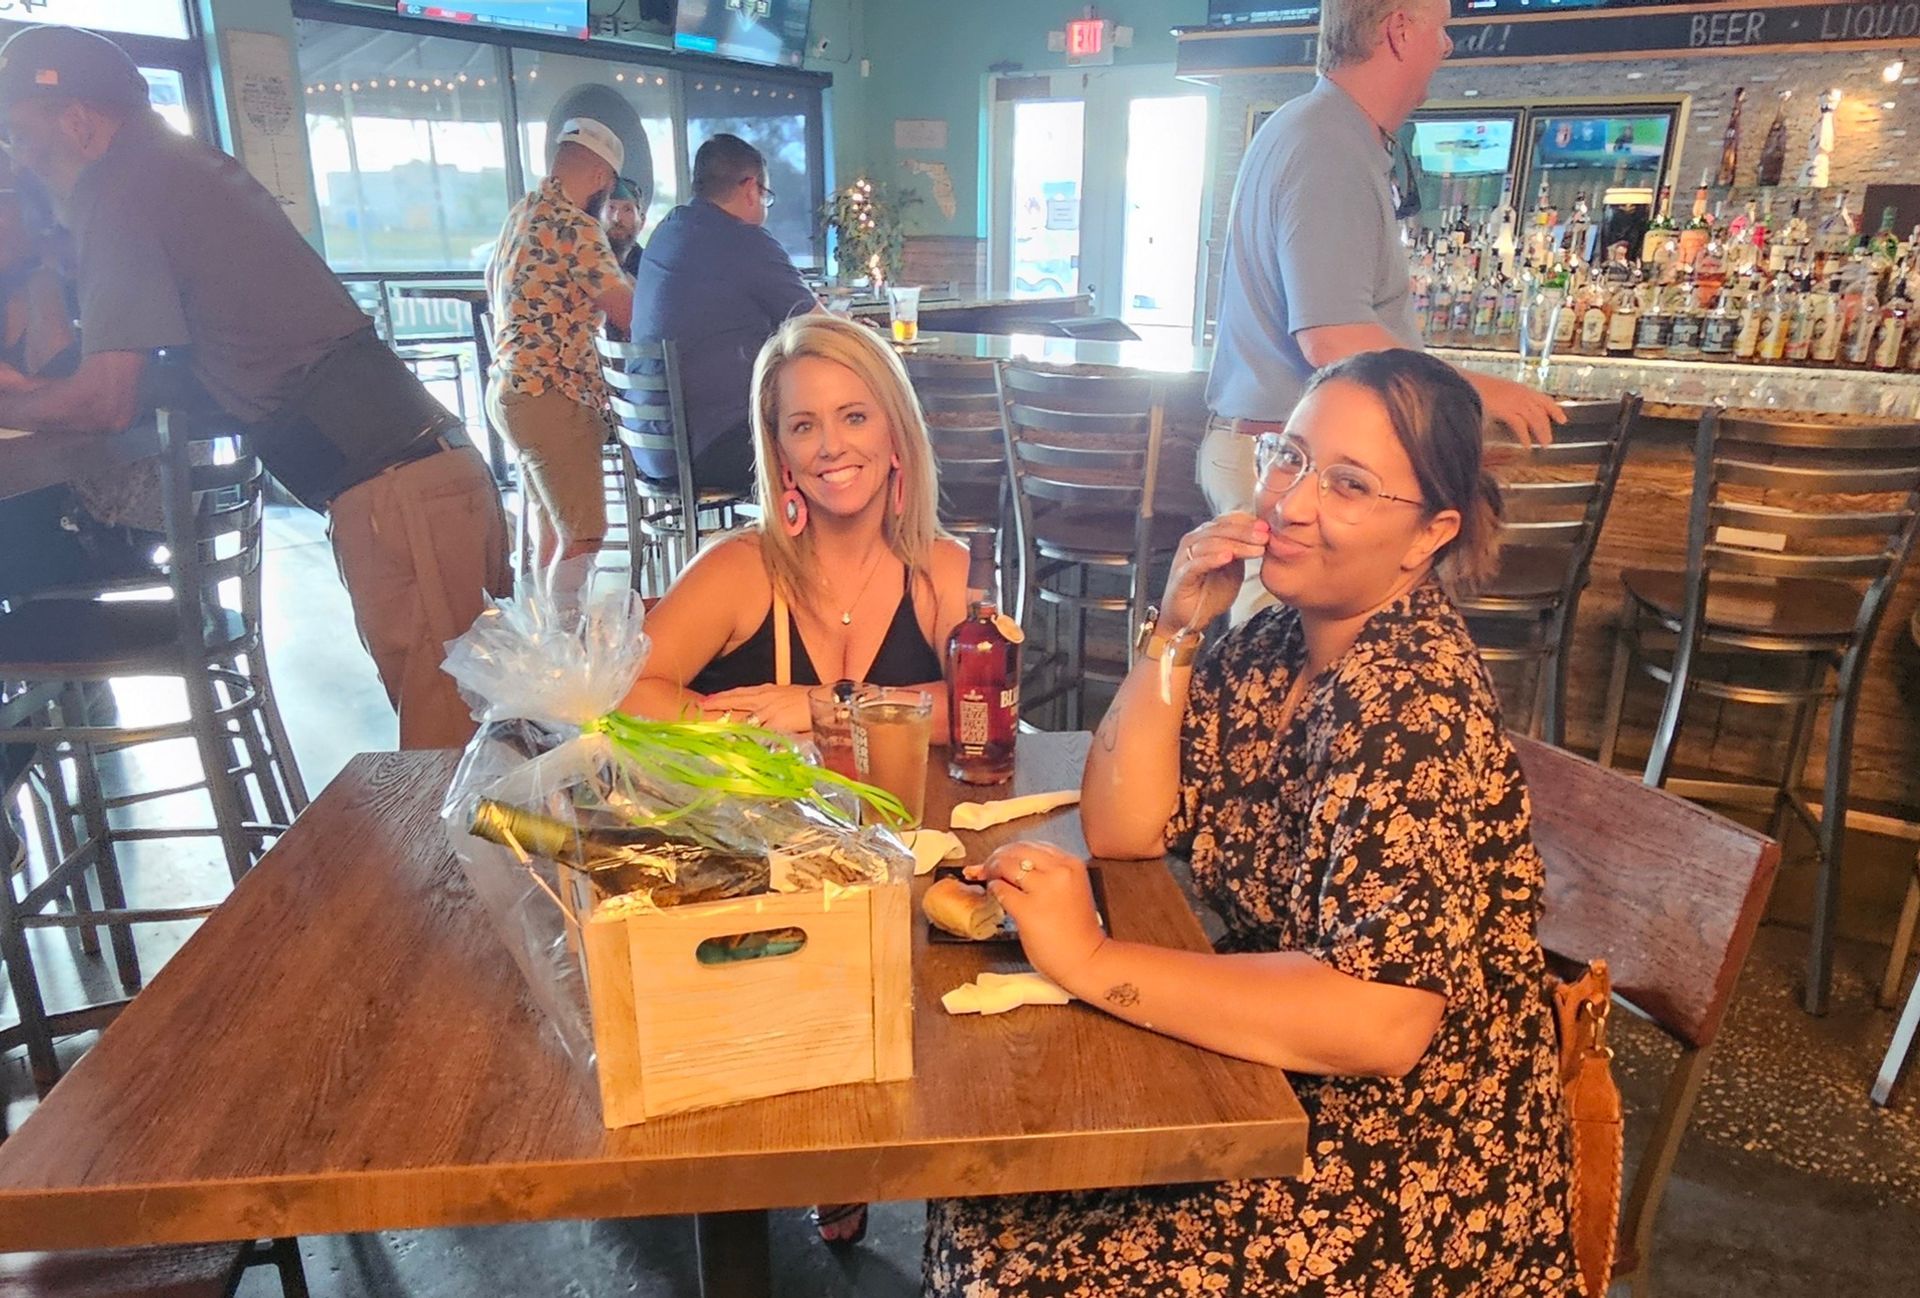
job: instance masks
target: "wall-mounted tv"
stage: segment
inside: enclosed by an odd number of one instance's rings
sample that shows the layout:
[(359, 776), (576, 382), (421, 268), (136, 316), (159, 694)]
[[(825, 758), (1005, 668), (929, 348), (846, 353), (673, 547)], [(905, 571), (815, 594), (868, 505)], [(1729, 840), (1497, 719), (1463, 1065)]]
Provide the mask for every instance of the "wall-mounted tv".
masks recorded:
[(1502, 174), (1509, 170), (1513, 159), (1516, 121), (1513, 115), (1479, 118), (1454, 118), (1414, 121), (1411, 150), (1423, 174), (1433, 177)]
[(428, 3), (423, 0), (398, 0), (397, 11), (400, 15), (450, 22), (562, 35), (584, 39), (589, 35), (588, 0), (449, 0), (445, 3)]
[(1531, 119), (1531, 168), (1536, 172), (1577, 168), (1606, 168), (1621, 176), (1659, 174), (1673, 124), (1671, 113), (1631, 114), (1629, 110), (1613, 114), (1602, 111), (1591, 113), (1536, 113)]
[(675, 24), (674, 47), (679, 50), (768, 66), (800, 66), (805, 58), (811, 0), (679, 0)]

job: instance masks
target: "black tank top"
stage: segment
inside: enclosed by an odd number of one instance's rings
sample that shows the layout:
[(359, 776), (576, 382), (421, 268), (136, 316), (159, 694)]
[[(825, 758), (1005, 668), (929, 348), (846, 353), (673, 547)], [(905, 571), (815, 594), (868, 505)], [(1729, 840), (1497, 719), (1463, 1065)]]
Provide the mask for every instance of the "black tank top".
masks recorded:
[[(916, 619), (912, 598), (912, 572), (905, 574), (902, 596), (877, 652), (863, 679), (864, 683), (893, 686), (919, 685), (939, 681), (943, 676), (942, 660), (927, 641)], [(765, 618), (754, 634), (732, 651), (715, 658), (690, 681), (687, 688), (702, 695), (739, 687), (774, 683), (775, 673), (774, 615), (771, 605)], [(812, 686), (823, 684), (800, 635), (797, 625), (790, 610), (791, 684)]]

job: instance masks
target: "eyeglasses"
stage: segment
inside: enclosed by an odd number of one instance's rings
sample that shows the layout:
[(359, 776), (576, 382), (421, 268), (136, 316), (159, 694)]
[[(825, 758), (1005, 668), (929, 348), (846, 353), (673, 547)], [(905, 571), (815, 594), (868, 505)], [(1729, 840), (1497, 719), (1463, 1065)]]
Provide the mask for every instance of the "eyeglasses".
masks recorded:
[(763, 208), (770, 209), (774, 202), (776, 192), (762, 180), (757, 181), (760, 195), (760, 201)]
[(1394, 207), (1394, 220), (1405, 221), (1420, 215), (1422, 207), (1415, 161), (1410, 151), (1403, 147), (1396, 137), (1389, 137), (1386, 146), (1390, 159), (1389, 185)]
[[(1382, 500), (1425, 507), (1426, 502), (1420, 498), (1400, 496), (1385, 492), (1382, 480), (1370, 470), (1355, 464), (1335, 463), (1318, 470), (1321, 507), (1336, 521), (1350, 526), (1369, 518)], [(1285, 499), (1304, 479), (1316, 472), (1311, 452), (1304, 440), (1292, 434), (1263, 434), (1256, 445), (1257, 484), (1260, 494), (1278, 502)]]

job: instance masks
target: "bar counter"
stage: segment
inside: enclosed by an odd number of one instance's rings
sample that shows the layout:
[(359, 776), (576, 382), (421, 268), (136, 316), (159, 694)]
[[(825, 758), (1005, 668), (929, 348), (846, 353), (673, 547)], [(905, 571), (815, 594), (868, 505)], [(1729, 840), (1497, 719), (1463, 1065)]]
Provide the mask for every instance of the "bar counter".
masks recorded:
[[(1570, 356), (1552, 361), (1545, 386), (1560, 397), (1613, 399), (1628, 391), (1640, 391), (1647, 403), (1593, 559), (1592, 580), (1579, 607), (1566, 713), (1568, 745), (1590, 752), (1598, 748), (1615, 623), (1623, 601), (1619, 575), (1626, 566), (1684, 569), (1694, 427), (1704, 406), (1722, 398), (1732, 409), (1779, 416), (1813, 416), (1838, 422), (1920, 419), (1920, 375), (1820, 369)], [(1920, 814), (1920, 657), (1906, 631), (1920, 597), (1920, 562), (1910, 563), (1890, 603), (1869, 663), (1855, 736), (1852, 796), (1855, 806), (1878, 803)], [(1204, 387), (1211, 349), (1152, 341), (1112, 343), (1035, 336), (922, 333), (913, 354), (1026, 362), (1049, 367), (1131, 371), (1169, 379), (1170, 425), (1196, 435), (1204, 425)], [(1773, 775), (1783, 759), (1787, 736), (1777, 711), (1701, 700), (1689, 706), (1678, 759), (1683, 768), (1708, 768), (1726, 775)], [(1623, 760), (1637, 761), (1651, 736), (1661, 689), (1644, 677), (1630, 686), (1622, 732)], [(1437, 349), (1436, 354), (1472, 370), (1517, 378), (1519, 358), (1493, 353)], [(1819, 788), (1825, 739), (1823, 715), (1804, 783)], [(1511, 716), (1527, 716), (1526, 685), (1502, 679)]]

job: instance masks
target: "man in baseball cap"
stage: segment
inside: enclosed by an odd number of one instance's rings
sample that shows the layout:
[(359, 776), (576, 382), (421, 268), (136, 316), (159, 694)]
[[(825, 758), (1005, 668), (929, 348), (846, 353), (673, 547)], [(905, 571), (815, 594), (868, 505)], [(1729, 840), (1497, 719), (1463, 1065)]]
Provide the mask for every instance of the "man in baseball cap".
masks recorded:
[(607, 529), (601, 458), (609, 433), (606, 390), (594, 341), (605, 320), (625, 321), (631, 312), (632, 289), (596, 216), (624, 161), (623, 143), (607, 125), (591, 118), (570, 118), (555, 138), (550, 174), (509, 212), (485, 272), (494, 329), (494, 357), (486, 403), (495, 425), (519, 455), (528, 494), (534, 560), (543, 570), (553, 566), (552, 590), (565, 602), (584, 586)]
[(0, 49), (0, 119), (12, 157), (50, 191), (74, 240), (82, 358), (71, 377), (43, 379), (0, 364), (0, 425), (56, 434), (120, 434), (140, 418), (143, 383), (159, 352), (180, 360), (206, 398), (246, 431), (266, 468), (300, 501), (328, 514), (335, 555), (354, 608), (356, 624), (398, 714), (402, 747), (459, 747), (475, 729), (470, 711), (441, 667), (445, 642), (468, 629), (491, 593), (507, 593), (505, 524), (492, 476), (460, 425), (412, 376), (268, 191), (233, 158), (170, 129), (149, 107), (145, 83), (132, 59), (111, 40), (79, 29), (43, 26), (21, 30)]

